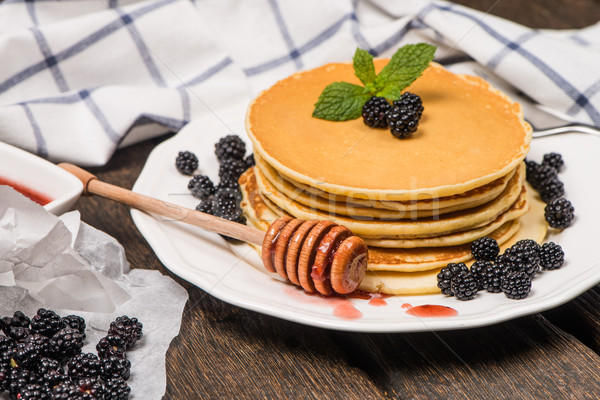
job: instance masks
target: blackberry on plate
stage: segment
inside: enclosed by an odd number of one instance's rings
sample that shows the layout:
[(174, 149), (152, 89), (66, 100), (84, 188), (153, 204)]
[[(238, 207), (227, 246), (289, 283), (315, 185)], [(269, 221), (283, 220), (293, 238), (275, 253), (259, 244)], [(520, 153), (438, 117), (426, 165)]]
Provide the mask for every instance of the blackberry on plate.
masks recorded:
[(502, 279), (501, 284), (501, 288), (507, 297), (511, 299), (522, 299), (526, 297), (530, 292), (532, 283), (531, 278), (528, 274), (523, 271), (511, 271), (506, 274)]
[(48, 388), (38, 384), (32, 383), (23, 386), (18, 392), (16, 398), (19, 400), (50, 400), (50, 392)]
[(559, 198), (546, 205), (544, 214), (546, 220), (550, 227), (558, 229), (564, 229), (570, 226), (574, 219), (574, 208), (571, 202), (564, 198)]
[(114, 335), (108, 334), (108, 335), (100, 339), (96, 346), (97, 353), (100, 358), (106, 358), (112, 356), (125, 357), (126, 345), (125, 341), (121, 337)]
[(526, 158), (525, 162), (526, 166), (526, 178), (527, 182), (529, 182), (531, 186), (535, 188), (537, 186), (534, 183), (536, 172), (536, 171), (540, 164), (534, 161), (528, 160)]
[(46, 336), (50, 337), (52, 336), (61, 329), (67, 325), (65, 323), (58, 314), (51, 310), (48, 310), (44, 308), (40, 308), (35, 316), (31, 320), (31, 329), (36, 333)]
[(398, 138), (407, 138), (418, 129), (419, 118), (418, 114), (414, 111), (406, 109), (400, 106), (393, 106), (389, 111), (387, 115), (387, 121), (391, 134)]
[(564, 262), (564, 252), (560, 245), (555, 244), (554, 242), (547, 242), (542, 245), (539, 253), (540, 255), (540, 265), (543, 270), (552, 270), (560, 268)]
[(57, 357), (60, 359), (64, 359), (72, 357), (80, 353), (83, 346), (84, 339), (82, 334), (78, 331), (74, 329), (69, 327), (65, 327), (56, 333), (52, 338), (57, 345), (58, 348), (57, 353)]
[(221, 138), (219, 140), (215, 145), (215, 154), (219, 162), (222, 163), (224, 160), (229, 159), (243, 160), (244, 156), (246, 152), (246, 146), (243, 140), (237, 135), (232, 134)]
[(213, 208), (215, 215), (220, 217), (240, 211), (239, 205), (241, 200), (241, 194), (236, 190), (227, 188), (223, 188), (216, 192), (214, 198)]
[(499, 262), (503, 263), (508, 268), (514, 271), (523, 271), (532, 277), (533, 277), (540, 267), (540, 258), (539, 253), (540, 249), (540, 245), (536, 242), (530, 239), (524, 239), (518, 241), (504, 252), (499, 258), (500, 258)]
[(67, 373), (71, 378), (98, 377), (102, 371), (102, 362), (95, 353), (80, 353), (68, 361), (67, 366)]
[(470, 268), (470, 272), (475, 279), (478, 283), (478, 290), (482, 290), (487, 289), (487, 283), (486, 270), (494, 264), (490, 261), (481, 260), (477, 260), (472, 264)]
[(196, 210), (207, 214), (214, 215), (213, 203), (213, 199), (211, 198), (210, 198), (202, 200), (196, 207)]
[(483, 237), (476, 240), (471, 243), (471, 252), (475, 260), (487, 261), (491, 261), (495, 260), (501, 250), (496, 240), (490, 237)]
[(193, 175), (194, 171), (198, 168), (198, 159), (195, 154), (189, 151), (180, 151), (177, 157), (175, 162), (177, 170), (181, 173), (185, 175)]
[(204, 199), (210, 196), (215, 193), (215, 188), (213, 183), (209, 177), (205, 175), (194, 175), (192, 179), (188, 183), (188, 188), (191, 192), (193, 196), (200, 199)]
[(74, 384), (83, 395), (85, 398), (100, 399), (105, 399), (105, 393), (104, 386), (101, 380), (97, 378), (81, 378), (73, 381)]
[(80, 316), (76, 315), (68, 315), (62, 318), (62, 319), (66, 326), (76, 330), (84, 336), (84, 340), (86, 336), (85, 332), (86, 328), (86, 324), (84, 319)]
[(498, 293), (502, 291), (501, 286), (501, 280), (507, 271), (507, 268), (503, 264), (499, 263), (492, 263), (488, 265), (484, 273), (484, 275), (486, 290), (491, 293)]
[(388, 102), (384, 97), (371, 97), (363, 106), (362, 111), (362, 115), (363, 121), (367, 126), (377, 128), (385, 128), (388, 126), (386, 116), (387, 112), (391, 109), (391, 105)]
[(460, 272), (451, 279), (451, 290), (456, 298), (461, 301), (465, 301), (473, 299), (477, 293), (478, 289), (478, 282), (474, 276), (471, 273), (462, 271)]
[(124, 400), (129, 398), (130, 388), (127, 384), (123, 378), (110, 378), (105, 381), (105, 398), (109, 399), (118, 400)]
[(528, 181), (534, 189), (538, 190), (542, 187), (549, 182), (559, 180), (557, 175), (557, 171), (553, 168), (547, 165), (539, 164), (533, 171), (531, 177), (527, 177)]
[(221, 181), (232, 180), (237, 181), (241, 174), (246, 170), (246, 166), (244, 161), (236, 159), (225, 159), (220, 163), (219, 168), (219, 177)]
[(558, 172), (560, 172), (564, 164), (561, 154), (553, 152), (549, 153), (543, 155), (542, 165), (547, 165), (553, 168)]
[(131, 318), (124, 314), (123, 316), (117, 317), (115, 321), (111, 322), (108, 332), (109, 335), (115, 335), (120, 337), (124, 340), (127, 350), (133, 347), (137, 341), (141, 339), (143, 335), (143, 326), (141, 322), (139, 322), (137, 318)]
[(409, 110), (415, 111), (420, 119), (424, 110), (422, 103), (422, 100), (419, 95), (408, 92), (402, 94), (401, 99), (393, 101), (393, 105), (403, 107)]
[(115, 377), (120, 377), (126, 380), (130, 377), (131, 362), (126, 358), (122, 358), (114, 356), (102, 359), (102, 364), (101, 375), (104, 380)]
[(441, 270), (437, 275), (437, 285), (441, 290), (442, 294), (451, 296), (455, 293), (452, 292), (451, 281), (454, 276), (461, 272), (468, 272), (468, 267), (463, 263), (450, 263), (445, 267), (441, 269)]
[(245, 166), (246, 164), (246, 169), (250, 168), (254, 166), (255, 166), (255, 162), (254, 153), (253, 153), (249, 155), (244, 159)]
[(564, 183), (557, 179), (554, 179), (541, 183), (538, 189), (539, 194), (542, 201), (546, 203), (549, 203), (561, 197), (565, 194)]

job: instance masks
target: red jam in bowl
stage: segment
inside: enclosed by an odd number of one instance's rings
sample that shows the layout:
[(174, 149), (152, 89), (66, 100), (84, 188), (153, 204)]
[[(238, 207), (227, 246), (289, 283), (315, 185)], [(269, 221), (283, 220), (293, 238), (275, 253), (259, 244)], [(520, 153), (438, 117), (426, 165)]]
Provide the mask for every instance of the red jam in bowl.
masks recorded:
[(47, 196), (25, 186), (2, 177), (0, 177), (0, 185), (6, 185), (10, 186), (33, 201), (43, 206), (51, 202), (53, 200)]

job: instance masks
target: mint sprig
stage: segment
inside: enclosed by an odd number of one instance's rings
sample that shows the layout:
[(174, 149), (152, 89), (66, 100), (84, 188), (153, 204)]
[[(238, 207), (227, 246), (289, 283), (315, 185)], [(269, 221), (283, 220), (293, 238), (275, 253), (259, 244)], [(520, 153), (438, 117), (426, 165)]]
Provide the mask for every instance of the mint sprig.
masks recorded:
[(334, 82), (327, 86), (320, 95), (313, 112), (313, 117), (334, 121), (343, 121), (361, 117), (363, 104), (373, 96), (384, 97), (391, 102), (400, 98), (403, 90), (419, 77), (433, 59), (436, 47), (425, 43), (406, 45), (397, 50), (388, 63), (379, 74), (375, 74), (373, 58), (367, 51), (357, 48), (353, 60), (355, 74), (364, 86), (357, 85), (345, 82)]

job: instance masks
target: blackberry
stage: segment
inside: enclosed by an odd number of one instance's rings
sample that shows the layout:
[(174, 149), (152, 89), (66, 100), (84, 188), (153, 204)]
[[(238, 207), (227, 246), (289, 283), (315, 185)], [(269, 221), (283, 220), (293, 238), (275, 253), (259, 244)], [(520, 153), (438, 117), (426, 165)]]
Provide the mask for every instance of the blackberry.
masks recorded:
[(117, 317), (115, 321), (111, 322), (108, 332), (108, 334), (118, 336), (124, 340), (127, 350), (133, 347), (137, 341), (141, 339), (143, 335), (143, 326), (141, 322), (139, 322), (137, 318), (131, 318), (124, 314), (123, 316)]
[(8, 336), (9, 336), (16, 341), (20, 341), (26, 339), (29, 335), (30, 337), (31, 332), (30, 328), (17, 326), (13, 326), (15, 327), (9, 327), (6, 332)]
[(15, 341), (12, 338), (4, 336), (0, 336), (0, 363), (2, 359), (2, 354), (5, 354), (15, 349), (16, 345)]
[(77, 379), (73, 382), (79, 391), (83, 394), (84, 398), (99, 399), (105, 399), (105, 391), (104, 386), (101, 380), (97, 378), (80, 378), (82, 379)]
[(564, 252), (562, 248), (558, 245), (553, 242), (549, 242), (542, 245), (539, 252), (540, 258), (540, 265), (543, 270), (552, 270), (560, 268), (564, 262)]
[(454, 294), (454, 295), (458, 300), (465, 301), (473, 299), (477, 293), (478, 289), (478, 282), (474, 276), (470, 273), (462, 271), (464, 272), (460, 272), (451, 279), (451, 290)]
[(497, 293), (501, 292), (501, 279), (506, 274), (507, 268), (503, 264), (497, 263), (492, 263), (488, 265), (484, 273), (484, 275), (486, 290), (491, 293)]
[(121, 358), (125, 357), (126, 345), (124, 340), (118, 336), (109, 334), (98, 341), (96, 348), (99, 358), (106, 358), (112, 356), (122, 357)]
[(48, 388), (38, 384), (31, 383), (23, 386), (19, 391), (16, 397), (19, 400), (50, 400), (50, 392)]
[(452, 278), (461, 272), (468, 272), (467, 266), (463, 263), (450, 263), (445, 267), (441, 269), (441, 270), (437, 275), (437, 285), (441, 290), (442, 294), (450, 296), (454, 294), (452, 291), (451, 282)]
[(553, 168), (558, 172), (560, 172), (564, 164), (561, 154), (553, 152), (549, 153), (543, 155), (542, 165), (547, 165)]
[(393, 136), (400, 138), (407, 138), (418, 129), (419, 117), (415, 111), (404, 108), (400, 106), (392, 106), (392, 107), (387, 114), (387, 123)]
[(528, 181), (534, 189), (538, 190), (549, 182), (558, 180), (557, 171), (553, 168), (547, 165), (538, 165), (533, 171), (530, 178), (528, 177)]
[(51, 339), (46, 336), (37, 333), (29, 336), (21, 342), (31, 344), (34, 346), (41, 356), (50, 357), (54, 357), (58, 350), (56, 343)]
[(546, 220), (550, 227), (558, 229), (564, 229), (570, 226), (574, 219), (574, 208), (571, 202), (564, 198), (559, 198), (546, 205), (544, 214)]
[(92, 353), (82, 353), (73, 357), (67, 364), (67, 371), (68, 375), (72, 378), (96, 377), (100, 376), (102, 369), (102, 363), (96, 354)]
[(71, 382), (65, 382), (61, 384), (52, 388), (52, 392), (51, 397), (52, 400), (66, 400), (83, 399), (83, 394), (76, 385)]
[(558, 179), (553, 179), (541, 183), (538, 189), (539, 194), (542, 201), (546, 203), (549, 203), (561, 197), (565, 194), (564, 184)]
[[(6, 335), (18, 340), (18, 339), (23, 337), (23, 332), (27, 332), (27, 336), (28, 336), (30, 325), (30, 319), (20, 311), (16, 311), (12, 317), (3, 317), (0, 324), (3, 331)], [(16, 334), (13, 332), (13, 328), (24, 328), (26, 329), (20, 330)]]
[(522, 271), (512, 272), (512, 271), (503, 276), (501, 283), (501, 288), (507, 297), (511, 299), (522, 299), (526, 297), (529, 293), (531, 289), (531, 278), (526, 272)]
[(68, 376), (65, 373), (59, 361), (51, 358), (44, 357), (40, 359), (36, 372), (37, 379), (38, 383), (44, 386), (51, 388), (69, 380)]
[(54, 311), (40, 308), (35, 316), (31, 320), (31, 328), (33, 332), (49, 337), (53, 336), (58, 331), (66, 326), (65, 322)]
[(222, 217), (225, 215), (234, 213), (240, 211), (239, 205), (241, 201), (241, 194), (236, 190), (228, 188), (220, 188), (215, 194), (214, 198), (213, 209), (215, 214), (214, 215)]
[(246, 169), (244, 161), (236, 159), (225, 159), (220, 163), (219, 168), (219, 177), (221, 181), (233, 180), (237, 182), (237, 181), (240, 176)]
[(130, 388), (127, 384), (123, 378), (110, 378), (105, 381), (105, 398), (115, 400), (124, 400), (129, 398)]
[(490, 237), (483, 237), (476, 240), (471, 243), (471, 252), (475, 260), (487, 261), (491, 261), (495, 260), (499, 253), (500, 248), (496, 240)]
[(540, 258), (539, 253), (540, 249), (540, 245), (531, 239), (524, 239), (519, 241), (506, 250), (499, 260), (502, 263), (509, 269), (513, 271), (522, 271), (533, 277), (540, 268)]
[(86, 336), (85, 332), (86, 328), (86, 325), (85, 320), (81, 317), (77, 315), (67, 315), (67, 316), (62, 318), (62, 319), (65, 324), (65, 326), (67, 326), (78, 331), (82, 335), (85, 340)]
[(195, 207), (196, 210), (207, 214), (214, 215), (213, 204), (213, 200), (214, 199), (211, 198), (203, 200)]
[(255, 166), (255, 162), (254, 153), (252, 153), (244, 159), (244, 162), (246, 166), (246, 169), (250, 168), (254, 166)]
[(419, 118), (421, 118), (424, 108), (422, 104), (422, 99), (418, 95), (408, 92), (402, 94), (400, 99), (393, 102), (393, 106), (399, 106), (407, 109), (416, 112)]
[(189, 151), (180, 151), (177, 156), (175, 164), (177, 169), (181, 174), (188, 175), (192, 175), (198, 167), (198, 159), (195, 154)]
[(80, 353), (83, 346), (84, 339), (82, 334), (78, 331), (70, 327), (65, 327), (56, 333), (52, 338), (57, 346), (57, 357), (60, 359), (64, 359), (72, 357)]
[(239, 183), (238, 181), (239, 177), (237, 178), (227, 176), (220, 180), (220, 181), (216, 188), (215, 187), (215, 192), (217, 192), (223, 189), (228, 189), (239, 190)]
[(104, 380), (115, 377), (120, 377), (126, 380), (129, 379), (130, 375), (131, 362), (126, 358), (122, 358), (113, 356), (106, 358), (102, 359), (102, 364), (101, 375)]
[(494, 264), (490, 261), (478, 260), (472, 264), (470, 268), (470, 272), (475, 279), (478, 283), (478, 290), (482, 290), (487, 289), (487, 285), (486, 270)]
[(40, 360), (41, 356), (39, 350), (35, 344), (29, 343), (18, 343), (16, 349), (13, 360), (16, 364), (18, 368), (22, 368), (35, 369)]
[(28, 384), (37, 383), (37, 378), (34, 372), (26, 369), (20, 368), (10, 368), (8, 374), (6, 390), (8, 390), (11, 396), (11, 397), (15, 398), (23, 387)]
[(231, 134), (221, 138), (219, 140), (215, 145), (215, 154), (219, 162), (221, 163), (225, 160), (230, 159), (243, 160), (244, 156), (246, 152), (246, 146), (243, 140), (239, 136)]
[(534, 161), (526, 160), (525, 159), (526, 169), (526, 178), (527, 182), (529, 182), (531, 186), (535, 188), (538, 184), (534, 184), (537, 168), (541, 165)]
[(363, 121), (367, 126), (377, 128), (384, 128), (388, 127), (386, 115), (391, 108), (391, 106), (388, 102), (384, 97), (372, 97), (362, 106), (362, 115)]
[(209, 177), (205, 175), (194, 175), (192, 179), (188, 182), (188, 188), (191, 192), (193, 196), (198, 198), (202, 200), (207, 198), (215, 193), (215, 188), (213, 183)]

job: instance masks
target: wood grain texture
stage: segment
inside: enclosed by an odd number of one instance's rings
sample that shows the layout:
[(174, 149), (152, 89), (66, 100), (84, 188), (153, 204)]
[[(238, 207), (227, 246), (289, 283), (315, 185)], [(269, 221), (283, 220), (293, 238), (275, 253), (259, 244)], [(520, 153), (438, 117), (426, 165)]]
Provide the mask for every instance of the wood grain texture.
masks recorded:
[[(190, 298), (185, 308), (180, 335), (172, 342), (167, 358), (167, 388), (165, 399), (255, 399), (260, 398), (325, 399), (465, 399), (476, 398), (573, 399), (600, 398), (599, 356), (600, 343), (600, 289), (596, 287), (565, 305), (544, 313), (484, 328), (448, 332), (399, 334), (359, 334), (328, 331), (287, 322), (229, 305), (173, 275), (162, 265), (133, 224), (127, 207), (102, 198), (82, 197), (76, 205), (84, 221), (106, 232), (123, 244), (132, 267), (156, 269), (171, 276), (188, 290)], [(461, 0), (457, 2), (537, 28), (570, 28), (586, 26), (600, 20), (600, 0), (544, 0), (520, 1)], [(141, 170), (149, 152), (163, 138), (149, 141), (118, 151), (106, 166), (91, 171), (104, 181), (130, 188)]]

